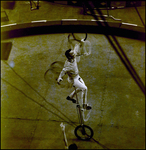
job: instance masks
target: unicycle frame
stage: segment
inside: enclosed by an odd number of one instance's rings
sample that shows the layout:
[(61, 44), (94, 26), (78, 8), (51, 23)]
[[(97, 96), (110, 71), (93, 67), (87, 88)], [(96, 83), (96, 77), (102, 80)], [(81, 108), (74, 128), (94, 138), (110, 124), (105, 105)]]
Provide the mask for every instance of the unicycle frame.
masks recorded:
[[(76, 90), (76, 88), (74, 85), (76, 95), (77, 105), (76, 106), (79, 119), (79, 123), (80, 125), (76, 127), (74, 132), (77, 138), (81, 140), (90, 140), (93, 136), (94, 132), (93, 132), (92, 128), (88, 127), (90, 126), (84, 125), (83, 111), (85, 110), (82, 110), (80, 105), (79, 102)], [(88, 129), (88, 133), (86, 132)]]

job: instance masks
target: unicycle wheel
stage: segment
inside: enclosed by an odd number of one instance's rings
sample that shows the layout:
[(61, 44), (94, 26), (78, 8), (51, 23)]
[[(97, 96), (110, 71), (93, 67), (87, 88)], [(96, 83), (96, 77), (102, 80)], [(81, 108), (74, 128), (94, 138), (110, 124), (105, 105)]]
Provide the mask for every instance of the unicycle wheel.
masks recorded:
[(93, 136), (94, 132), (93, 134), (93, 131), (89, 126), (85, 125), (80, 125), (76, 127), (74, 131), (76, 137), (81, 140), (90, 140)]

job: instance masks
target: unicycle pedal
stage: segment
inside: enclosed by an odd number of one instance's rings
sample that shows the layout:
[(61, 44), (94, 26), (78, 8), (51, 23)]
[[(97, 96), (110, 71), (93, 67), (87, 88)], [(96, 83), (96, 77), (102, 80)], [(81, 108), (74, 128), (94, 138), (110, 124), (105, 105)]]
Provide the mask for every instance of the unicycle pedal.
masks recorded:
[(76, 100), (74, 99), (71, 101), (74, 103), (76, 103)]
[(76, 105), (78, 109), (79, 107), (80, 109), (80, 105), (79, 104)]

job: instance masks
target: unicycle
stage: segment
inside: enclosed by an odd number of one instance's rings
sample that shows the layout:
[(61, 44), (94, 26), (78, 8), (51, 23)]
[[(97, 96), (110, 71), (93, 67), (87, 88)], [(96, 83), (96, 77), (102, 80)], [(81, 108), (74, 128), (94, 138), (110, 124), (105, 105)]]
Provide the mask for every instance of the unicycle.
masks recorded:
[(85, 110), (81, 109), (81, 107), (78, 100), (76, 89), (76, 87), (73, 88), (75, 88), (76, 98), (77, 99), (76, 104), (77, 102), (76, 106), (79, 119), (79, 123), (80, 125), (75, 128), (74, 133), (77, 138), (81, 140), (90, 140), (93, 136), (94, 132), (93, 132), (92, 128), (86, 125), (84, 125), (83, 111)]

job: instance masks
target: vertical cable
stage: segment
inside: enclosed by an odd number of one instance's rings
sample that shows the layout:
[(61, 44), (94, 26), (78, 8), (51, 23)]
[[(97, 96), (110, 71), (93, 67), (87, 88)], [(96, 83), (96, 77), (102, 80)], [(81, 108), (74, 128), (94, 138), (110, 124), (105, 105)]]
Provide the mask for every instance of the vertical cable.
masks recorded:
[(133, 3), (136, 10), (139, 16), (141, 21), (142, 21), (143, 26), (145, 26), (145, 24), (137, 8), (135, 3), (137, 2), (131, 2)]
[[(106, 35), (105, 33), (105, 35), (107, 38), (111, 45), (114, 49), (125, 66), (133, 78), (140, 88), (144, 94), (145, 96), (145, 87), (139, 76), (130, 62), (128, 58), (124, 52), (122, 48), (119, 43), (115, 37), (116, 36), (111, 35), (113, 39), (116, 43), (119, 49), (119, 51), (116, 47), (109, 36), (110, 35)], [(95, 14), (91, 6), (89, 5), (91, 4), (86, 3), (87, 7), (88, 6), (91, 13), (96, 20), (98, 20), (98, 19)], [(102, 19), (105, 20), (105, 19), (100, 10), (98, 8), (97, 10), (99, 14), (100, 14)], [(97, 24), (101, 27), (102, 27), (102, 25), (99, 21)], [(105, 26), (108, 27), (109, 27), (107, 23), (108, 22), (104, 22)]]

